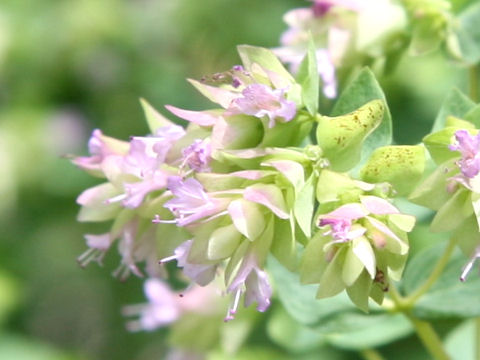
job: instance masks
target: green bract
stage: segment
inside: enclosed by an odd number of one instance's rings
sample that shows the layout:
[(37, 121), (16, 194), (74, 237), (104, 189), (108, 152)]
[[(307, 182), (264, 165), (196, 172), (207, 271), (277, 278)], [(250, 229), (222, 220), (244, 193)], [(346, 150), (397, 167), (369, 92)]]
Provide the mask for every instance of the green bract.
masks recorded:
[(363, 142), (367, 136), (373, 132), (373, 130), (379, 126), (383, 118), (385, 107), (384, 103), (380, 100), (372, 100), (358, 109), (348, 114), (334, 117), (322, 116), (318, 116), (318, 125), (316, 134), (317, 142), (322, 149), (326, 158), (330, 160), (333, 170), (342, 171), (348, 170), (357, 164), (360, 159)]

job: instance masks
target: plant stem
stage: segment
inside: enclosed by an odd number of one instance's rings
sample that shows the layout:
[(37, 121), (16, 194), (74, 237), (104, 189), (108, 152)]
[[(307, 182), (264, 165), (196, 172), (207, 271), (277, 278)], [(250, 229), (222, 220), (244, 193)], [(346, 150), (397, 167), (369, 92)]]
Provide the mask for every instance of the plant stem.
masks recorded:
[(472, 65), (469, 69), (469, 94), (471, 99), (476, 103), (479, 101), (479, 86), (480, 68), (480, 64), (474, 64), (476, 65)]
[(474, 336), (475, 342), (474, 340), (475, 345), (474, 354), (476, 355), (475, 357), (476, 359), (480, 359), (480, 317), (477, 317), (475, 320), (475, 338)]
[(433, 359), (438, 360), (450, 360), (450, 356), (444, 351), (443, 345), (439, 337), (431, 325), (427, 322), (418, 319), (406, 312), (406, 316), (407, 316), (414, 326), (417, 334), (427, 350), (428, 350)]
[(425, 282), (422, 285), (406, 298), (404, 300), (403, 304), (409, 307), (413, 306), (418, 299), (427, 292), (430, 288), (436, 281), (439, 277), (447, 264), (455, 248), (456, 244), (456, 240), (452, 237), (449, 241), (445, 250), (441, 257), (437, 262), (432, 272)]
[(383, 356), (376, 350), (374, 349), (364, 349), (366, 350), (362, 350), (360, 353), (365, 360), (384, 360)]

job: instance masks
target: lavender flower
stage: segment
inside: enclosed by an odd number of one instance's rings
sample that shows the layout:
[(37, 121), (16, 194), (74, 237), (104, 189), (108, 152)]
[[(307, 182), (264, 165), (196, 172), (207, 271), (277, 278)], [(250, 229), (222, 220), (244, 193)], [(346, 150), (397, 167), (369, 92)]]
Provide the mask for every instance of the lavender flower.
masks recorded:
[(181, 292), (176, 292), (170, 289), (168, 285), (160, 279), (155, 278), (151, 278), (145, 281), (144, 291), (149, 303), (145, 304), (131, 305), (124, 307), (123, 312), (125, 316), (139, 316), (139, 320), (132, 320), (127, 323), (127, 328), (131, 331), (141, 331), (139, 330), (151, 331), (170, 324), (178, 320), (184, 314), (190, 312), (207, 314), (215, 312), (215, 300), (217, 293), (215, 286), (202, 287), (194, 286), (187, 289)]
[(174, 260), (178, 261), (177, 262), (178, 266), (183, 268), (183, 273), (192, 280), (198, 284), (204, 286), (211, 282), (215, 276), (216, 269), (216, 265), (212, 264), (194, 264), (189, 262), (188, 258), (193, 241), (191, 240), (187, 240), (175, 249), (174, 255), (163, 259), (159, 262), (164, 263)]
[(251, 253), (245, 257), (239, 270), (227, 290), (227, 292), (234, 294), (234, 300), (225, 318), (225, 321), (232, 320), (237, 310), (242, 293), (245, 293), (245, 297), (244, 302), (246, 307), (247, 307), (254, 302), (257, 302), (257, 310), (263, 312), (267, 310), (271, 303), (270, 299), (272, 295), (272, 290), (266, 272), (261, 269), (258, 265), (258, 261), (254, 255)]
[(316, 17), (320, 17), (324, 16), (329, 12), (332, 7), (339, 7), (355, 11), (359, 11), (362, 7), (364, 1), (356, 0), (314, 0), (314, 4), (312, 6), (312, 11)]
[(83, 157), (75, 157), (72, 161), (73, 163), (82, 169), (88, 171), (92, 171), (96, 174), (101, 175), (101, 165), (105, 158), (112, 155), (119, 156), (117, 155), (123, 156), (128, 150), (128, 143), (112, 138), (106, 136), (98, 129), (94, 129), (88, 143), (88, 149), (91, 156)]
[[(213, 197), (206, 193), (202, 186), (197, 180), (190, 178), (184, 180), (177, 176), (172, 176), (168, 178), (168, 188), (175, 197), (163, 205), (174, 214), (177, 219), (173, 221), (179, 226), (186, 226), (201, 219), (224, 213), (229, 201), (226, 199), (218, 199)], [(157, 218), (156, 222), (166, 222)]]
[(269, 120), (269, 127), (271, 128), (275, 125), (275, 121), (281, 118), (287, 122), (293, 119), (296, 113), (296, 106), (294, 102), (288, 100), (284, 98), (285, 89), (277, 89), (273, 90), (268, 86), (261, 84), (251, 84), (242, 91), (242, 96), (234, 100), (229, 108), (228, 113), (233, 114), (242, 114), (250, 115), (261, 118), (264, 116), (268, 116)]
[(461, 154), (461, 158), (458, 162), (458, 165), (463, 175), (468, 178), (474, 178), (480, 171), (480, 133), (475, 136), (470, 135), (467, 130), (458, 130), (455, 134), (456, 143), (449, 146), (450, 151), (459, 151)]
[(206, 172), (210, 171), (209, 165), (212, 159), (211, 158), (212, 147), (210, 141), (197, 139), (192, 144), (187, 147), (182, 151), (183, 157), (183, 164), (188, 165), (192, 169), (198, 172)]

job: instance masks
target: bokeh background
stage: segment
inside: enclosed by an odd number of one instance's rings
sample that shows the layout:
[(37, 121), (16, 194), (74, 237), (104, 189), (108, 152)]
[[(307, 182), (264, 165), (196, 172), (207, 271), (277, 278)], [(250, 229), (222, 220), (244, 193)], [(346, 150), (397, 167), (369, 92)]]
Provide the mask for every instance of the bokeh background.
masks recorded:
[[(138, 98), (143, 97), (165, 114), (164, 103), (192, 109), (201, 109), (210, 106), (185, 80), (224, 70), (238, 63), (235, 46), (244, 43), (268, 47), (277, 47), (280, 34), (286, 28), (281, 17), (290, 8), (308, 5), (304, 0), (3, 0), (0, 4), (0, 359), (163, 359), (165, 331), (131, 334), (126, 331), (121, 309), (124, 304), (143, 302), (142, 282), (132, 277), (122, 284), (109, 275), (117, 259), (116, 254), (109, 254), (103, 269), (93, 264), (85, 269), (78, 267), (75, 258), (85, 250), (82, 233), (96, 231), (95, 225), (76, 223), (75, 218), (78, 208), (74, 201), (78, 193), (97, 182), (72, 166), (64, 156), (68, 154), (86, 154), (86, 143), (93, 128), (101, 128), (106, 134), (123, 139), (133, 135), (145, 135), (147, 130)], [(396, 142), (410, 144), (418, 142), (429, 130), (441, 101), (452, 86), (466, 87), (466, 70), (448, 61), (439, 52), (422, 58), (404, 57), (395, 73), (381, 79), (393, 114)], [(455, 9), (461, 9), (468, 1), (454, 1)]]

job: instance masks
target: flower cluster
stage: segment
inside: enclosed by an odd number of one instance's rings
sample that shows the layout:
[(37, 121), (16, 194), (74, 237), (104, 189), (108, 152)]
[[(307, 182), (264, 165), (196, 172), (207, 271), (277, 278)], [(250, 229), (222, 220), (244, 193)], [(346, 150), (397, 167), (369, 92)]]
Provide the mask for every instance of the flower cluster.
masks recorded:
[(454, 231), (453, 236), (464, 253), (471, 258), (460, 277), (463, 282), (479, 255), (479, 248), (480, 238), (479, 234), (480, 222), (478, 211), (480, 204), (480, 185), (479, 181), (480, 163), (480, 136), (473, 124), (461, 119), (451, 118), (449, 124), (443, 129), (425, 137), (424, 141), (434, 160), (438, 163), (438, 168), (410, 195), (412, 201), (437, 211), (431, 225), (432, 231)]
[(400, 38), (406, 25), (406, 15), (402, 7), (389, 0), (374, 0), (370, 1), (352, 0), (313, 0), (313, 4), (308, 8), (302, 8), (294, 9), (285, 14), (284, 20), (290, 28), (280, 37), (281, 46), (274, 50), (281, 60), (289, 65), (292, 72), (296, 73), (307, 50), (310, 39), (315, 43), (318, 71), (323, 83), (323, 92), (326, 98), (335, 98), (337, 94), (338, 82), (336, 73), (341, 72), (354, 66), (359, 66), (388, 56), (395, 38)]
[[(170, 106), (166, 107), (172, 114), (189, 122), (185, 129), (165, 118), (147, 103), (142, 101), (152, 135), (132, 138), (127, 142), (110, 138), (95, 129), (89, 143), (90, 156), (73, 158), (74, 165), (106, 181), (83, 192), (77, 200), (81, 207), (79, 221), (113, 221), (110, 230), (102, 235), (85, 235), (89, 249), (77, 259), (83, 267), (92, 261), (100, 262), (116, 241), (122, 261), (115, 274), (124, 280), (130, 273), (148, 277), (144, 287), (149, 304), (125, 308), (126, 314), (140, 316), (127, 324), (131, 330), (151, 330), (183, 319), (183, 314), (212, 301), (212, 283), (221, 288), (221, 293), (230, 297), (230, 305), (224, 309), (224, 321), (236, 318), (242, 300), (246, 308), (255, 302), (257, 311), (264, 312), (271, 304), (274, 289), (266, 269), (268, 257), (273, 256), (290, 271), (299, 271), (304, 282), (321, 284), (317, 297), (332, 296), (345, 289), (354, 303), (363, 310), (368, 310), (368, 297), (381, 304), (390, 279), (399, 280), (408, 250), (407, 233), (413, 228), (414, 218), (401, 213), (390, 201), (396, 183), (391, 172), (369, 171), (378, 167), (373, 160), (356, 180), (345, 173), (359, 164), (365, 139), (381, 125), (386, 111), (384, 100), (374, 99), (345, 115), (327, 116), (317, 113), (318, 88), (306, 82), (298, 83), (270, 50), (242, 45), (239, 49), (243, 64), (191, 83), (204, 95), (221, 107), (202, 111), (193, 111)], [(166, 275), (176, 276), (177, 281), (191, 283), (180, 295), (169, 288)], [(317, 76), (315, 55), (311, 50), (304, 60), (310, 79)], [(394, 147), (388, 151), (409, 154), (413, 150)], [(174, 260), (181, 271), (165, 265)], [(387, 184), (382, 176), (392, 176), (392, 185)], [(305, 246), (302, 257), (297, 250)], [(399, 173), (405, 172), (388, 164)]]
[[(318, 182), (317, 199), (320, 203), (319, 214), (316, 224), (320, 229), (308, 244), (303, 254), (300, 272), (302, 283), (319, 283), (318, 298), (333, 296), (345, 289), (353, 302), (359, 307), (367, 312), (369, 296), (381, 305), (390, 279), (398, 281), (401, 277), (408, 253), (408, 244), (407, 233), (411, 231), (416, 219), (410, 215), (403, 214), (386, 199), (391, 191), (387, 184), (376, 185), (354, 180), (345, 175), (324, 170)], [(327, 184), (334, 182), (339, 185), (333, 189)], [(328, 188), (328, 193), (322, 188)]]

